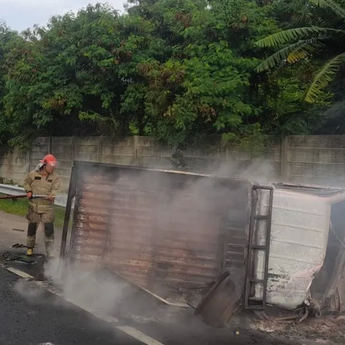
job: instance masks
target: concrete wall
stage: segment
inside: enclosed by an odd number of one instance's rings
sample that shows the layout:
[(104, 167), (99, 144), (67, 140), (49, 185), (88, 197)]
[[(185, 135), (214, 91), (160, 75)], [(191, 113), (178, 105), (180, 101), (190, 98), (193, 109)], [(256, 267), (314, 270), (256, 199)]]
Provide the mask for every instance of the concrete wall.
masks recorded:
[[(264, 149), (259, 158), (254, 158), (247, 153), (240, 152), (230, 147), (224, 147), (217, 141), (192, 146), (183, 151), (183, 159), (186, 165), (185, 170), (199, 172), (215, 173), (224, 175), (239, 176), (260, 182), (281, 181), (311, 184), (319, 184), (345, 187), (345, 136), (291, 136), (279, 141), (271, 141)], [(175, 150), (159, 145), (153, 138), (134, 136), (117, 141), (113, 138), (103, 137), (76, 138), (70, 137), (38, 138), (29, 152), (23, 153), (16, 149), (7, 152), (0, 149), (0, 178), (7, 182), (21, 184), (25, 174), (34, 168), (42, 157), (48, 153), (53, 153), (59, 159), (59, 166), (58, 170), (63, 179), (63, 189), (67, 191), (72, 164), (74, 160), (79, 160), (126, 165), (131, 165), (169, 169), (174, 169), (173, 163), (177, 161), (172, 156)]]
[(312, 183), (324, 185), (345, 186), (345, 136), (291, 136), (283, 140), (282, 147), (283, 145), (283, 174), (285, 179), (292, 182), (307, 183)]

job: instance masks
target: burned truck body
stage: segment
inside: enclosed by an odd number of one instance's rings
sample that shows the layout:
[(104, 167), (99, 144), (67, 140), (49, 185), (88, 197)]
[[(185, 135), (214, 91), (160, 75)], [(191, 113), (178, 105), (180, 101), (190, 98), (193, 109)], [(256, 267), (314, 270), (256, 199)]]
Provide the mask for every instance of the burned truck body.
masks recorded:
[[(269, 304), (292, 310), (306, 302), (311, 297), (317, 300), (321, 307), (328, 311), (335, 311), (340, 312), (344, 311), (342, 303), (345, 297), (345, 286), (342, 277), (345, 266), (344, 246), (345, 232), (344, 218), (345, 212), (345, 190), (341, 189), (316, 186), (283, 184), (273, 184), (274, 190), (274, 200), (272, 208), (272, 218), (269, 259), (267, 293), (267, 300)], [(258, 277), (263, 275), (261, 262), (265, 259), (258, 253), (255, 272)], [(262, 292), (258, 286), (252, 299), (261, 300)], [(259, 228), (255, 231), (259, 239), (263, 237), (263, 230)], [(267, 208), (268, 201), (262, 200), (259, 207)]]
[[(313, 206), (302, 206), (308, 204), (296, 190), (287, 190), (285, 185), (259, 186), (245, 180), (190, 173), (147, 169), (86, 162), (75, 162), (72, 170), (61, 247), (61, 256), (87, 269), (107, 268), (128, 281), (169, 304), (184, 307), (192, 306), (211, 324), (220, 325), (229, 321), (235, 309), (240, 306), (250, 309), (264, 309), (267, 303), (292, 309), (305, 300), (315, 274), (321, 269), (326, 251), (331, 208), (323, 207), (317, 195), (306, 197), (315, 199)], [(312, 239), (314, 244), (307, 252), (305, 243)], [(73, 200), (74, 206), (71, 232), (69, 226)], [(309, 207), (312, 212), (302, 212)], [(283, 297), (288, 291), (290, 297)], [(297, 213), (301, 217), (295, 219)]]

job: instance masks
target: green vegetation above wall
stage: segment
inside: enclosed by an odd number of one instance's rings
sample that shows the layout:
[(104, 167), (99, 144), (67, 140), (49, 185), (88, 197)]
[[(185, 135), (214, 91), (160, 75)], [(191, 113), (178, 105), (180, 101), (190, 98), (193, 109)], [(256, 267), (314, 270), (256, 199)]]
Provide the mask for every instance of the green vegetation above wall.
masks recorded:
[[(27, 146), (36, 136), (87, 136), (102, 135), (120, 137), (131, 135), (150, 136), (175, 147), (213, 135), (221, 136), (224, 142), (248, 145), (259, 145), (270, 135), (305, 134), (322, 131), (320, 125), (327, 127), (321, 114), (332, 103), (342, 100), (343, 90), (344, 33), (342, 29), (344, 13), (341, 2), (308, 0), (249, 1), (245, 0), (129, 0), (127, 12), (121, 15), (105, 4), (91, 5), (75, 14), (53, 17), (46, 27), (35, 27), (20, 34), (3, 25), (0, 31), (0, 145)], [(338, 71), (338, 78), (329, 85), (335, 75)], [(309, 105), (304, 99), (314, 102)]]

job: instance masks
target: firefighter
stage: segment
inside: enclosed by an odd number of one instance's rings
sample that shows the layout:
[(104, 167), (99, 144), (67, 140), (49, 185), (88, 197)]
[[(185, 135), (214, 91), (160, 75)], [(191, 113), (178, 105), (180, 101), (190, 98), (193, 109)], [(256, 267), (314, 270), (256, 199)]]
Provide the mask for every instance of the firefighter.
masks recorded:
[[(55, 198), (59, 192), (60, 186), (60, 176), (55, 172), (55, 168), (57, 165), (57, 160), (53, 155), (49, 154), (40, 161), (40, 162), (36, 168), (27, 175), (24, 181), (24, 188), (29, 199), (29, 204), (27, 216), (28, 221), (27, 242), (27, 255), (29, 256), (33, 255), (33, 250), (35, 246), (37, 229), (40, 222), (44, 224), (44, 238), (47, 256), (48, 259), (54, 257), (54, 222), (55, 218), (54, 205)], [(33, 195), (46, 195), (46, 198), (41, 198), (33, 199)]]

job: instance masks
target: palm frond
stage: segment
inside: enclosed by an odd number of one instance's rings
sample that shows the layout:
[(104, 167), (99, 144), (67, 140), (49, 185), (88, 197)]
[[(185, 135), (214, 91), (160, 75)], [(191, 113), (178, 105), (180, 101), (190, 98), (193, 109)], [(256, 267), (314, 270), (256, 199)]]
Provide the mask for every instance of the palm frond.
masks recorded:
[(334, 77), (338, 71), (340, 69), (341, 65), (345, 63), (345, 53), (342, 53), (333, 58), (326, 63), (317, 73), (306, 95), (305, 100), (310, 103), (315, 103), (322, 90), (326, 88), (331, 81), (333, 81)]
[(339, 16), (345, 19), (345, 10), (343, 7), (336, 3), (332, 0), (310, 0), (308, 1), (322, 8), (328, 8), (332, 10)]
[(326, 28), (313, 26), (311, 27), (306, 27), (290, 29), (279, 32), (268, 36), (256, 42), (259, 47), (271, 47), (288, 43), (291, 41), (296, 40), (311, 38), (315, 38), (321, 35), (325, 36), (334, 34), (339, 33), (345, 34), (345, 31), (331, 28)]
[(305, 58), (316, 50), (322, 48), (323, 44), (316, 42), (309, 42), (314, 40), (307, 40), (304, 44), (299, 47), (296, 47), (296, 49), (290, 52), (286, 59), (286, 60), (289, 64), (296, 63), (301, 60)]
[(270, 69), (285, 60), (289, 63), (295, 63), (300, 60), (304, 58), (321, 46), (322, 45), (315, 40), (303, 40), (296, 43), (290, 45), (284, 48), (273, 54), (266, 59), (259, 65), (255, 69), (256, 72), (262, 72), (266, 70)]

